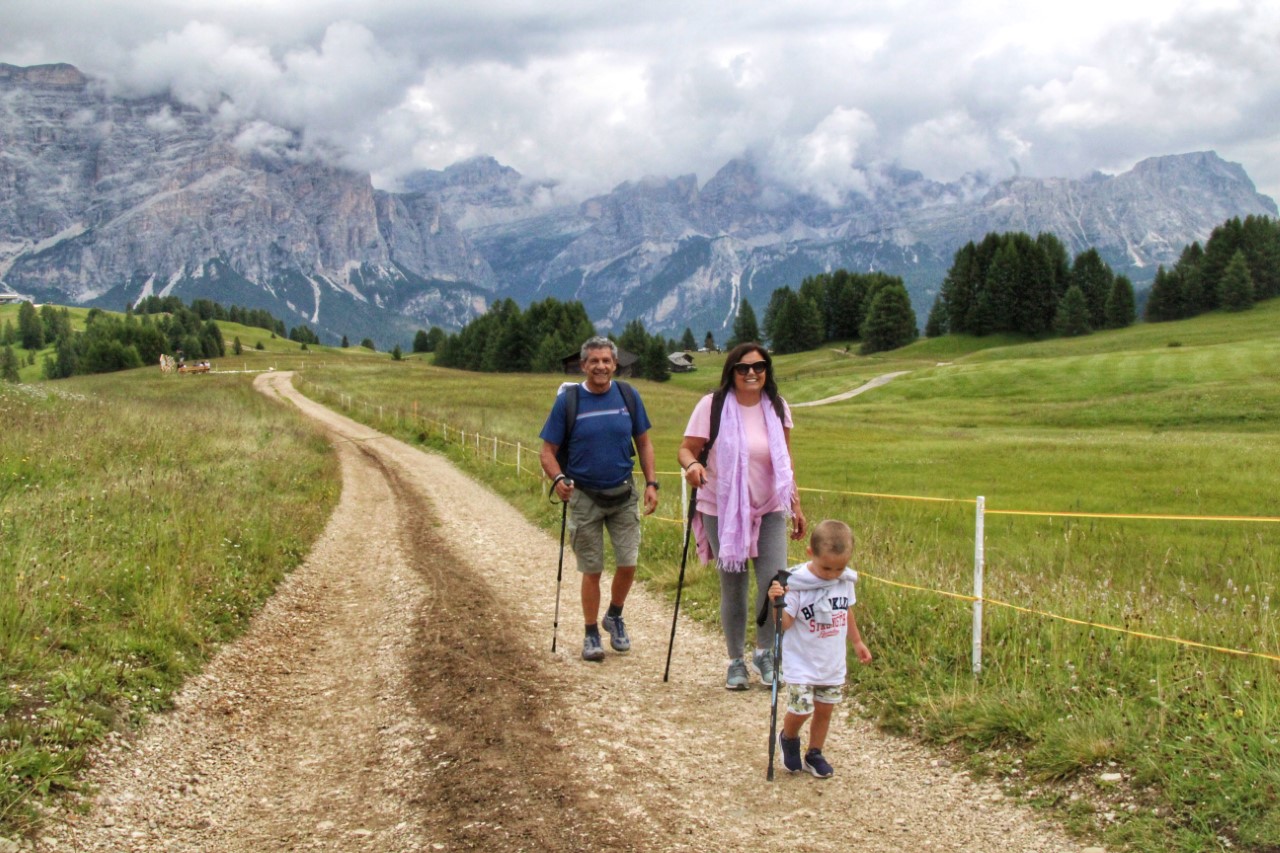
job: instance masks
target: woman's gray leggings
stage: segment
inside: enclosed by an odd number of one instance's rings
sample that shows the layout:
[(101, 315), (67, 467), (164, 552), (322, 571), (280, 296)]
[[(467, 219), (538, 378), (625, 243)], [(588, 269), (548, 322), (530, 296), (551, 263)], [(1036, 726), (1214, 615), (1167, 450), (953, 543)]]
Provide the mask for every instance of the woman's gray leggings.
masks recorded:
[[(765, 514), (762, 518), (757, 545), (758, 555), (752, 562), (757, 588), (755, 609), (748, 611), (749, 575), (748, 571), (734, 572), (719, 571), (721, 595), (720, 615), (729, 659), (744, 658), (747, 621), (754, 619), (765, 602), (769, 585), (778, 572), (786, 569), (787, 555), (787, 520), (782, 511)], [(718, 517), (702, 514), (702, 520), (712, 552), (718, 555), (719, 549), (718, 530)], [(773, 621), (770, 617), (756, 632), (756, 649), (771, 649), (774, 632)]]

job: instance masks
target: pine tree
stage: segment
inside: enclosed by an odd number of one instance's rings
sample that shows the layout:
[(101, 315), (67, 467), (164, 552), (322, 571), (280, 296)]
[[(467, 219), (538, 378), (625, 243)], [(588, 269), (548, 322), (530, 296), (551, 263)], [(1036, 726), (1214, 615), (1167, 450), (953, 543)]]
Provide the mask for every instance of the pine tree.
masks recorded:
[(22, 347), (29, 351), (40, 350), (44, 345), (44, 327), (34, 306), (31, 302), (24, 302), (19, 306), (18, 323), (18, 334)]
[(686, 327), (683, 333), (680, 344), (681, 349), (687, 352), (694, 352), (697, 348), (696, 340), (690, 328)]
[(945, 305), (945, 315), (948, 319), (948, 332), (955, 334), (969, 333), (971, 330), (969, 321), (977, 295), (973, 272), (976, 256), (976, 245), (971, 241), (955, 253), (952, 265), (944, 279), (939, 295)]
[(704, 347), (707, 351), (712, 352), (716, 351), (716, 346), (714, 338), (711, 331), (709, 329), (706, 333), (704, 340)]
[(1062, 336), (1078, 336), (1088, 334), (1091, 330), (1088, 305), (1085, 295), (1079, 286), (1072, 284), (1066, 291), (1060, 303), (1055, 322), (1055, 328)]
[(1250, 215), (1245, 218), (1242, 228), (1242, 246), (1254, 286), (1256, 300), (1262, 300), (1280, 295), (1280, 222), (1267, 217)]
[(860, 353), (865, 354), (895, 349), (911, 342), (917, 337), (917, 321), (905, 286), (881, 288), (874, 298), (862, 327)]
[(1179, 295), (1176, 290), (1178, 283), (1176, 277), (1162, 266), (1158, 266), (1147, 300), (1144, 310), (1144, 319), (1149, 322), (1159, 322), (1171, 320), (1176, 317), (1175, 306)]
[(641, 357), (641, 376), (652, 381), (663, 382), (670, 380), (670, 364), (666, 347), (666, 342), (659, 336), (654, 336), (642, 352)]
[(617, 340), (617, 347), (639, 356), (643, 355), (648, 345), (650, 336), (645, 328), (643, 321), (637, 318), (630, 321), (626, 324), (621, 335)]
[(845, 270), (837, 270), (827, 293), (827, 320), (829, 340), (852, 340), (858, 337), (861, 324), (865, 316), (863, 300), (867, 286), (860, 276), (845, 274)]
[(1243, 250), (1237, 250), (1225, 269), (1219, 284), (1219, 303), (1223, 310), (1234, 312), (1243, 311), (1252, 307), (1254, 303), (1254, 285)]
[(429, 346), (429, 338), (426, 330), (418, 329), (415, 334), (412, 344), (412, 353), (425, 353), (430, 351)]
[(1111, 269), (1102, 259), (1096, 249), (1090, 248), (1076, 256), (1072, 269), (1070, 281), (1072, 285), (1079, 288), (1086, 301), (1090, 330), (1103, 327), (1105, 320), (1105, 305), (1107, 296), (1110, 292), (1114, 275)]
[(1125, 328), (1133, 324), (1136, 319), (1135, 297), (1132, 284), (1126, 276), (1120, 275), (1115, 277), (1105, 305), (1105, 327), (1109, 329)]
[(771, 315), (769, 319), (770, 331), (770, 348), (774, 353), (785, 354), (802, 351), (800, 324), (800, 299), (790, 288), (781, 288), (774, 292), (771, 302)]
[(1017, 317), (1017, 290), (1020, 273), (1020, 262), (1017, 249), (1012, 240), (1006, 240), (997, 251), (987, 272), (984, 294), (987, 301), (985, 307), (989, 312), (989, 320), (987, 332), (1002, 332), (1015, 330)]
[(1235, 216), (1213, 229), (1205, 245), (1203, 255), (1199, 262), (1201, 294), (1200, 312), (1210, 311), (1220, 307), (1221, 284), (1227, 268), (1237, 251), (1242, 249), (1244, 242), (1243, 222)]
[(737, 316), (734, 322), (731, 339), (725, 346), (730, 349), (740, 343), (755, 342), (760, 341), (760, 333), (755, 313), (749, 301), (745, 297), (741, 300)]
[(935, 338), (946, 334), (947, 326), (946, 305), (940, 292), (934, 302), (927, 319), (925, 329), (925, 335), (929, 338)]
[(0, 381), (18, 384), (20, 381), (18, 359), (11, 345), (6, 344), (0, 351)]
[(801, 351), (807, 351), (817, 349), (824, 342), (824, 323), (821, 311), (813, 299), (806, 297), (800, 297), (799, 324), (800, 337), (799, 342)]

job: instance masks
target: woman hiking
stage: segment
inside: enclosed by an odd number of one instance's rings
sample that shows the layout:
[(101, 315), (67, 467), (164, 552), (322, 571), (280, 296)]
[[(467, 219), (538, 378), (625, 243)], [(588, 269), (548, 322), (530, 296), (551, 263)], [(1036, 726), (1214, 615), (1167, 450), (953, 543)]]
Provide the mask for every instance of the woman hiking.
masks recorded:
[[(800, 504), (790, 449), (791, 414), (787, 405), (778, 393), (772, 363), (767, 350), (760, 343), (750, 342), (735, 346), (726, 357), (718, 391), (703, 397), (693, 410), (677, 457), (687, 483), (698, 491), (693, 529), (702, 563), (716, 559), (721, 591), (721, 621), (729, 659), (725, 689), (746, 691), (749, 679), (745, 650), (747, 619), (764, 605), (771, 580), (787, 566), (787, 525), (791, 518), (793, 539), (804, 539), (807, 525)], [(771, 687), (775, 676), (771, 654), (774, 624), (768, 619), (757, 632), (750, 664), (764, 686)], [(748, 611), (749, 563), (755, 574), (757, 592), (754, 610)]]

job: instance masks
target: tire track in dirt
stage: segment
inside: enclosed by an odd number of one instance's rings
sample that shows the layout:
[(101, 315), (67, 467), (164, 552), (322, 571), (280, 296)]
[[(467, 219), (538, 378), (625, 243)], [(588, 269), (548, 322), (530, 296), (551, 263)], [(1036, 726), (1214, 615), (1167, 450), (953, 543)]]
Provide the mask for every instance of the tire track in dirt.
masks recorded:
[(572, 757), (557, 738), (556, 676), (523, 646), (501, 642), (513, 625), (483, 576), (467, 572), (465, 555), (455, 554), (437, 531), (431, 503), (390, 469), (383, 468), (401, 507), (403, 540), (411, 546), (411, 562), (429, 581), (434, 593), (432, 604), (416, 619), (417, 653), (411, 663), (416, 708), (439, 735), (426, 756), (433, 769), (431, 782), (415, 799), (429, 816), (436, 835), (447, 842), (447, 849), (547, 851), (601, 849), (627, 851), (660, 849), (658, 838), (638, 838), (603, 819), (598, 804), (587, 799), (576, 780)]

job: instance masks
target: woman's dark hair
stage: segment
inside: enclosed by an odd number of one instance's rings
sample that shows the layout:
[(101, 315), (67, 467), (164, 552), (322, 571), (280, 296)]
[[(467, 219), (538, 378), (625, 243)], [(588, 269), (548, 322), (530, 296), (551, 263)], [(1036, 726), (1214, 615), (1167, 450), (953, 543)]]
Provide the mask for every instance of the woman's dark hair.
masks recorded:
[(723, 397), (734, 389), (734, 367), (746, 353), (757, 352), (763, 359), (766, 365), (765, 379), (763, 389), (779, 419), (785, 421), (783, 402), (778, 392), (771, 358), (764, 346), (757, 342), (744, 342), (731, 349), (726, 356), (719, 387), (716, 393)]

